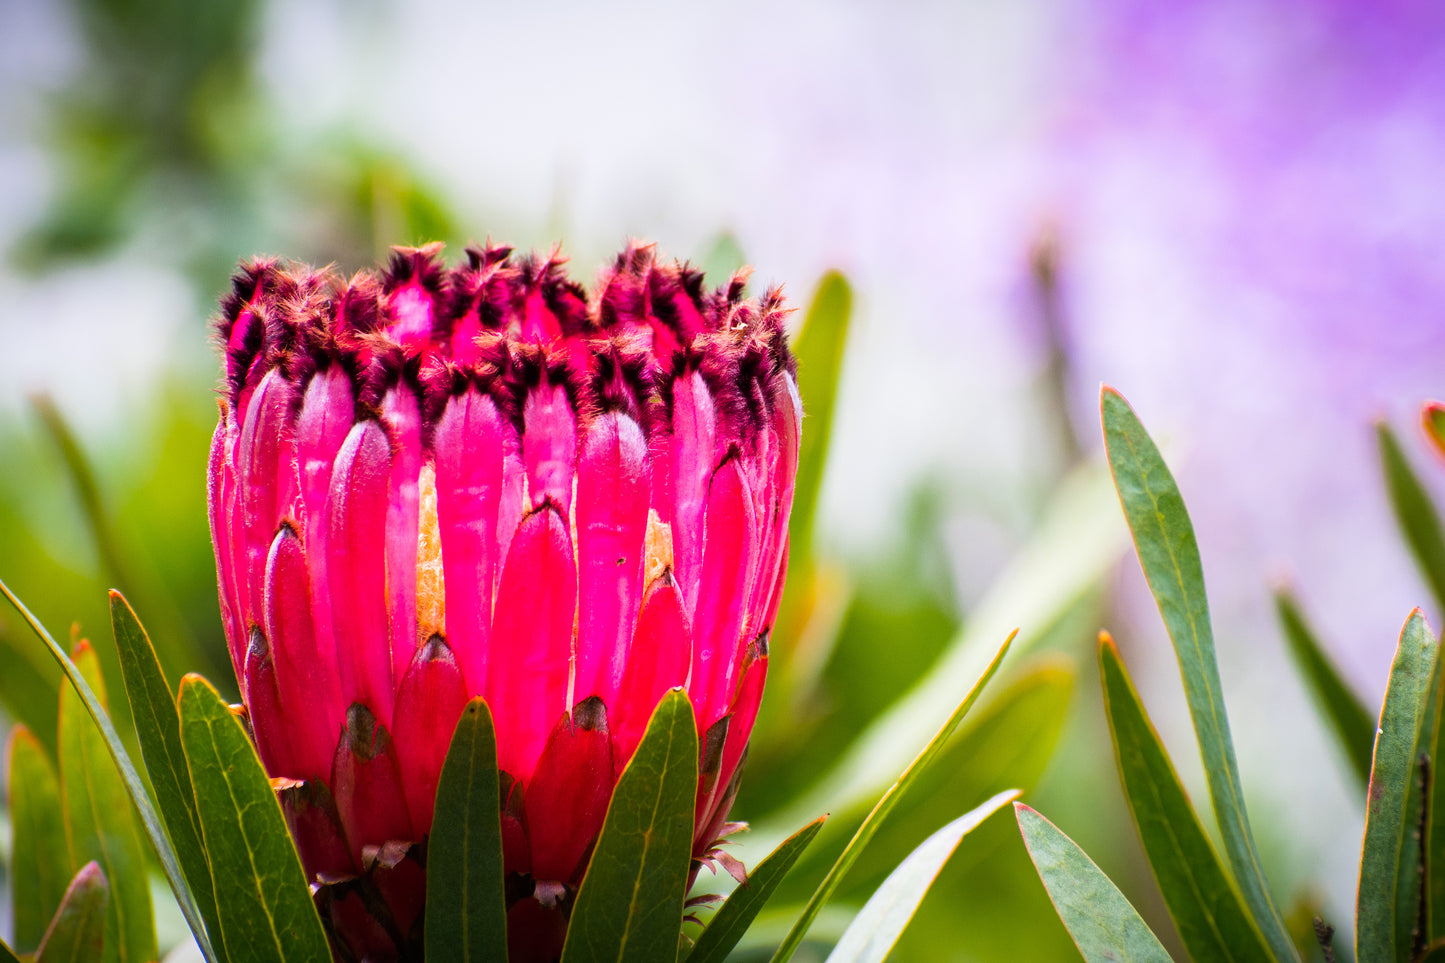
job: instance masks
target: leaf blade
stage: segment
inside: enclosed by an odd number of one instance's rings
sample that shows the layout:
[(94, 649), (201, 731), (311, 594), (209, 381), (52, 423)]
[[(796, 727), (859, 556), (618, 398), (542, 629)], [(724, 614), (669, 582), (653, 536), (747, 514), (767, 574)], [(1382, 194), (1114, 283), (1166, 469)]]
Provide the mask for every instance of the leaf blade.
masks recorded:
[(12, 839), (11, 880), (28, 880), (26, 886), (11, 885), (15, 947), (22, 952), (33, 952), (39, 945), (50, 921), (64, 898), (73, 871), (62, 818), (58, 776), (39, 740), (26, 727), (17, 725), (10, 739), (8, 774)]
[(1321, 713), (1328, 723), (1350, 767), (1363, 786), (1368, 785), (1375, 726), (1373, 716), (1347, 685), (1306, 622), (1296, 600), (1285, 589), (1275, 592), (1276, 609), (1290, 651)]
[(1017, 630), (1008, 637), (965, 697), (930, 741), (878, 801), (836, 861), (773, 956), (772, 963), (786, 963), (801, 944), (813, 920), (841, 883), (843, 878), (906, 790), (941, 752), (949, 737), (975, 703), (997, 671), (1017, 634)]
[(883, 963), (908, 924), (934, 881), (965, 836), (1005, 804), (1017, 798), (1020, 790), (1009, 790), (997, 794), (969, 812), (959, 817), (932, 834), (901, 863), (865, 904), (843, 935), (827, 959), (827, 963)]
[(219, 934), (219, 918), (212, 881), (201, 836), (194, 795), (181, 741), (180, 718), (176, 703), (150, 639), (131, 606), (120, 592), (110, 592), (112, 628), (118, 650), (123, 679), (142, 755), (171, 842), (209, 934)]
[[(145, 963), (158, 957), (144, 853), (123, 782), (106, 750), (104, 737), (85, 712), (78, 692), (69, 686), (61, 691), (59, 715), (59, 769), (63, 816), (73, 864), (98, 863), (110, 888), (105, 927), (105, 960), (121, 963)], [(72, 659), (103, 702), (105, 694), (98, 658), (88, 643), (80, 642)]]
[(297, 854), (293, 846), (278, 802), (248, 737), (214, 688), (200, 676), (188, 675), (181, 681), (179, 703), (181, 735), (206, 852), (209, 856), (224, 950), (231, 963), (268, 963), (272, 961), (329, 963), (331, 954)]
[(1160, 738), (1152, 725), (1111, 638), (1102, 636), (1099, 652), (1105, 708), (1125, 796), (1157, 883), (1185, 947), (1192, 959), (1269, 961), (1272, 957), (1189, 802)]
[(456, 727), (438, 782), (432, 838), (449, 840), (449, 845), (432, 848), (427, 863), (427, 893), (425, 927), (426, 957), (439, 963), (491, 961), (507, 961), (506, 911), (495, 734), (488, 706), (480, 696), (469, 701)]
[(822, 827), (827, 817), (821, 816), (787, 839), (749, 874), (747, 883), (734, 890), (700, 935), (687, 959), (687, 963), (722, 963), (801, 855)]
[(98, 960), (105, 952), (110, 887), (100, 866), (93, 860), (84, 865), (71, 882), (36, 954), (36, 963), (75, 963)]
[(1249, 908), (1276, 958), (1297, 960), (1297, 953), (1267, 887), (1244, 806), (1242, 786), (1230, 733), (1211, 628), (1200, 556), (1194, 530), (1177, 483), (1158, 449), (1127, 402), (1115, 390), (1106, 386), (1101, 393), (1101, 415), (1109, 464), (1143, 571), (1172, 641), (1179, 665), (1216, 815), (1230, 865)]
[(841, 272), (830, 270), (819, 281), (794, 346), (797, 363), (799, 393), (807, 402), (808, 430), (802, 432), (790, 527), (791, 543), (800, 555), (810, 556), (817, 502), (829, 447), (833, 414), (851, 316), (853, 295), (850, 284)]
[(1415, 770), (1421, 715), (1438, 648), (1418, 609), (1407, 620), (1400, 637), (1390, 675), (1375, 742), (1357, 898), (1356, 957), (1362, 960), (1386, 960), (1407, 959), (1410, 953), (1408, 934), (1399, 934), (1396, 924), (1401, 860), (1409, 827), (1405, 818), (1406, 803)]
[(659, 960), (676, 958), (691, 852), (694, 806), (698, 774), (698, 741), (692, 708), (683, 689), (668, 692), (655, 709), (642, 741), (618, 781), (573, 910), (562, 957), (564, 963), (636, 959)]
[(1014, 806), (1023, 839), (1047, 892), (1067, 930), (1087, 963), (1173, 963), (1166, 951), (1134, 908), (1112, 882), (1072, 840), (1041, 815), (1026, 805), (1016, 802)]
[(1412, 467), (1393, 431), (1386, 422), (1377, 422), (1377, 441), (1384, 478), (1393, 513), (1410, 550), (1438, 605), (1445, 613), (1445, 530), (1431, 498)]
[(10, 589), (4, 581), (0, 579), (0, 592), (22, 617), (47, 649), (80, 697), (87, 711), (104, 735), (107, 748), (123, 778), (127, 792), (154, 849), (173, 892), (203, 954), (210, 963), (219, 963), (206, 936), (203, 922), (162, 822), (153, 807), (138, 773), (108, 716), (78, 668), (49, 632)]

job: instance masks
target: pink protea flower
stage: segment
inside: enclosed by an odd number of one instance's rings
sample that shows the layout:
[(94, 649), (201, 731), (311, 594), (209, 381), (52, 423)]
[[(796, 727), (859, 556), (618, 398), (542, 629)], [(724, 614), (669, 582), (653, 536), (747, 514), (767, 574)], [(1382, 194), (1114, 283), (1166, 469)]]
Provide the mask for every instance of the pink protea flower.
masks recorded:
[(670, 686), (685, 686), (695, 707), (702, 748), (694, 852), (698, 864), (715, 856), (761, 695), (784, 573), (801, 413), (780, 292), (744, 300), (744, 275), (711, 294), (689, 267), (658, 263), (651, 247), (630, 246), (602, 278), (593, 299), (563, 275), (560, 258), (514, 258), (508, 248), (469, 249), (466, 265), (446, 269), (438, 246), (396, 250), (387, 271), (350, 278), (262, 259), (239, 272), (216, 329), (225, 353), (224, 402), (211, 453), (209, 500), (223, 621), (258, 750), (280, 797), (340, 956), (381, 959), (408, 953), (418, 931), (425, 885), (418, 847), (429, 836), (436, 783), (455, 723), (469, 696), (484, 695), (495, 718), (504, 790), (503, 823), (513, 958), (547, 958), (558, 953), (571, 897), (582, 876), (617, 776), (637, 746), (654, 705)]

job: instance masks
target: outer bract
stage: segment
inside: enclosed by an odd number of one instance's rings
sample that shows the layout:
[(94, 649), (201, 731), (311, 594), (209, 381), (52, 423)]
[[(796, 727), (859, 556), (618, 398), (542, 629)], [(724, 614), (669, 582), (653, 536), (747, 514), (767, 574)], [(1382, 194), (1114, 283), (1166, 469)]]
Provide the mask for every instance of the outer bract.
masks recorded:
[(469, 249), (466, 265), (446, 269), (438, 246), (397, 250), (384, 274), (338, 275), (263, 259), (238, 273), (217, 328), (225, 357), (224, 403), (211, 454), (209, 502), (225, 631), (261, 758), (276, 783), (339, 958), (380, 960), (418, 953), (426, 846), (438, 776), (453, 728), (469, 696), (484, 695), (495, 718), (504, 797), (502, 813), (513, 959), (554, 958), (617, 776), (636, 748), (654, 705), (669, 687), (685, 686), (696, 709), (702, 752), (696, 809), (695, 866), (715, 857), (761, 694), (784, 573), (801, 413), (779, 292), (744, 300), (742, 275), (712, 294), (688, 267), (658, 263), (650, 247), (630, 246), (603, 275), (593, 298), (564, 276), (559, 258), (514, 258), (508, 248)]

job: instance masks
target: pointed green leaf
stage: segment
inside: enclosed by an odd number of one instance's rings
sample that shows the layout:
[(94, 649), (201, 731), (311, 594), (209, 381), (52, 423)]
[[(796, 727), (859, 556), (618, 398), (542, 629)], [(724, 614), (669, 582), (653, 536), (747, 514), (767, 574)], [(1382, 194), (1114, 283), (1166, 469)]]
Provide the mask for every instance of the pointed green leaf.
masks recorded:
[(1240, 894), (1224, 869), (1188, 799), (1164, 747), (1152, 725), (1114, 645), (1107, 635), (1102, 636), (1099, 650), (1105, 706), (1125, 794), (1157, 882), (1186, 949), (1194, 960), (1267, 961), (1273, 959), (1257, 926), (1241, 902)]
[[(1431, 761), (1429, 768), (1430, 786), (1412, 785), (1410, 801), (1415, 806), (1413, 818), (1423, 823), (1425, 856), (1424, 877), (1424, 898), (1426, 909), (1426, 936), (1428, 942), (1445, 941), (1445, 780), (1440, 771), (1445, 759), (1445, 712), (1440, 711), (1445, 703), (1445, 660), (1437, 655), (1429, 699), (1416, 752), (1427, 752)], [(1422, 788), (1427, 790), (1426, 799), (1431, 810), (1427, 818), (1419, 820), (1418, 796)]]
[(828, 963), (883, 963), (908, 924), (934, 881), (965, 835), (971, 831), (1005, 804), (1017, 798), (1019, 790), (1009, 790), (999, 794), (935, 832), (910, 854), (881, 885), (844, 932), (828, 959)]
[(1280, 590), (1275, 593), (1276, 607), (1289, 649), (1319, 710), (1329, 724), (1343, 753), (1362, 786), (1368, 783), (1375, 726), (1372, 714), (1347, 685), (1306, 622), (1296, 602), (1287, 591)]
[(434, 963), (507, 961), (506, 910), (495, 733), (488, 706), (480, 696), (469, 701), (456, 727), (438, 782), (431, 839), (447, 841), (429, 849), (427, 865), (427, 893), (425, 927), (426, 958)]
[[(105, 960), (120, 963), (147, 963), (158, 955), (144, 852), (124, 784), (107, 751), (104, 738), (86, 713), (77, 691), (68, 686), (61, 691), (59, 714), (59, 766), (63, 816), (73, 865), (97, 861), (112, 889), (106, 914)], [(97, 657), (88, 642), (79, 643), (72, 658), (104, 706), (105, 692)]]
[(153, 806), (137, 770), (127, 753), (110, 719), (83, 674), (49, 632), (9, 588), (0, 580), (0, 591), (27, 623), (60, 667), (104, 737), (105, 745), (123, 778), (126, 791), (137, 813), (185, 918), (203, 954), (210, 963), (218, 963), (205, 934), (204, 925), (163, 825)]
[(24, 726), (16, 726), (9, 741), (8, 780), (12, 838), (11, 893), (13, 900), (15, 947), (24, 952), (35, 951), (64, 895), (71, 876), (71, 864), (62, 815), (58, 778), (39, 740)]
[(36, 963), (93, 963), (105, 955), (108, 925), (109, 885), (101, 868), (94, 860), (85, 864), (72, 880), (36, 954)]
[(181, 738), (179, 714), (172, 693), (148, 636), (126, 599), (117, 591), (110, 592), (111, 619), (124, 683), (141, 751), (166, 829), (209, 934), (220, 933), (215, 898)]
[(1243, 793), (1222, 691), (1197, 542), (1181, 493), (1158, 449), (1125, 399), (1106, 385), (1100, 399), (1106, 450), (1115, 485), (1147, 580), (1174, 645), (1216, 815), (1230, 864), (1249, 908), (1277, 959), (1294, 960), (1298, 956), (1268, 891), (1244, 807)]
[(695, 796), (698, 777), (698, 743), (693, 711), (685, 692), (680, 687), (666, 694), (655, 709), (640, 745), (620, 776), (570, 919), (562, 963), (585, 963), (604, 960), (670, 960), (676, 958), (691, 855)]
[(1055, 908), (1086, 963), (1172, 963), (1166, 951), (1131, 904), (1089, 857), (1067, 835), (1030, 807), (1016, 802), (1014, 806), (1025, 845)]
[(16, 955), (15, 951), (2, 940), (0, 940), (0, 963), (21, 963), (20, 958)]
[(810, 553), (817, 500), (829, 447), (833, 414), (852, 307), (852, 290), (846, 278), (838, 271), (829, 271), (820, 280), (795, 343), (799, 392), (804, 402), (805, 415), (790, 525), (791, 541), (795, 552)]
[(204, 846), (209, 858), (224, 950), (231, 963), (330, 963), (330, 951), (296, 851), (291, 842), (279, 804), (247, 734), (216, 691), (204, 678), (191, 674), (182, 679), (178, 701), (182, 743), (194, 792)]
[(790, 837), (748, 874), (747, 881), (737, 887), (703, 930), (687, 959), (687, 963), (722, 963), (741, 938), (798, 858), (822, 827), (827, 816), (818, 818)]
[(937, 757), (952, 734), (997, 671), (1017, 634), (1017, 629), (1004, 642), (981, 676), (937, 733), (879, 800), (857, 831), (806, 905), (802, 913), (772, 957), (772, 963), (785, 963), (796, 952), (817, 914), (827, 902), (901, 797)]
[(1392, 667), (1375, 742), (1357, 900), (1356, 958), (1375, 961), (1408, 960), (1411, 954), (1409, 933), (1400, 934), (1396, 924), (1399, 900), (1418, 897), (1418, 893), (1400, 894), (1400, 867), (1414, 828), (1406, 823), (1406, 802), (1416, 770), (1420, 725), (1437, 656), (1437, 645), (1418, 609), (1405, 622)]
[(1431, 498), (1412, 468), (1392, 430), (1385, 422), (1377, 424), (1377, 439), (1388, 495), (1398, 524), (1425, 580), (1439, 605), (1445, 610), (1445, 530)]

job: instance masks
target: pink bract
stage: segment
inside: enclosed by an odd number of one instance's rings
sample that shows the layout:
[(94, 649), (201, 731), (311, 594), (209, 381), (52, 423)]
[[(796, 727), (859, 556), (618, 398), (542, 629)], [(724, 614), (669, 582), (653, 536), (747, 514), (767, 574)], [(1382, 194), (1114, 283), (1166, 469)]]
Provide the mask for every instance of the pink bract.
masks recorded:
[(564, 275), (560, 258), (514, 257), (508, 248), (469, 249), (465, 265), (447, 268), (437, 246), (396, 250), (387, 271), (350, 277), (264, 259), (242, 267), (216, 327), (225, 357), (224, 401), (211, 452), (209, 502), (223, 622), (258, 750), (279, 795), (340, 958), (406, 956), (418, 933), (424, 896), (424, 853), (438, 777), (453, 728), (468, 697), (484, 695), (494, 715), (505, 798), (502, 813), (514, 959), (551, 958), (617, 777), (636, 748), (655, 704), (670, 687), (684, 686), (693, 702), (702, 749), (694, 842), (697, 863), (715, 856), (760, 698), (784, 575), (801, 414), (780, 292), (745, 299), (742, 274), (712, 293), (686, 265), (660, 263), (651, 247), (628, 246), (590, 296)]

